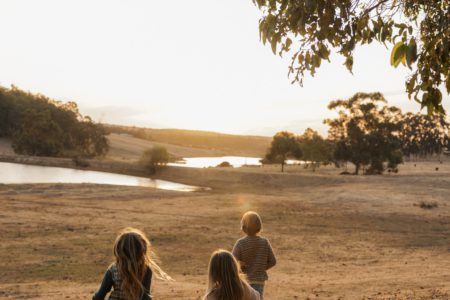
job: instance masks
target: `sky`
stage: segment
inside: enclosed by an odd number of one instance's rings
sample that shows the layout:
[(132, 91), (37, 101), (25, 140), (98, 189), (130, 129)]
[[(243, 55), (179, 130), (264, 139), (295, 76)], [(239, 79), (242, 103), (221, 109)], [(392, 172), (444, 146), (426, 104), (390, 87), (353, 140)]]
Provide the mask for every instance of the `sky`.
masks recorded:
[[(419, 104), (409, 100), (404, 92), (404, 82), (410, 71), (402, 66), (396, 69), (389, 65), (390, 50), (379, 44), (356, 48), (353, 75), (346, 70), (341, 57), (333, 52), (330, 63), (322, 64), (315, 77), (306, 76), (303, 87), (292, 83), (287, 74), (290, 58), (273, 55), (269, 45), (264, 45), (259, 41), (258, 22), (261, 15), (251, 0), (195, 0), (191, 1), (119, 0), (1, 0), (0, 19), (1, 36), (0, 59), (0, 86), (15, 85), (22, 89), (44, 94), (56, 100), (77, 102), (82, 114), (89, 115), (99, 122), (159, 128), (179, 128), (214, 131), (237, 134), (270, 135), (282, 130), (300, 133), (309, 126), (326, 134), (322, 120), (336, 114), (327, 110), (327, 104), (332, 100), (348, 98), (357, 92), (383, 92), (391, 105), (395, 105), (406, 111), (420, 111)], [(444, 95), (445, 108), (450, 111), (450, 96)]]

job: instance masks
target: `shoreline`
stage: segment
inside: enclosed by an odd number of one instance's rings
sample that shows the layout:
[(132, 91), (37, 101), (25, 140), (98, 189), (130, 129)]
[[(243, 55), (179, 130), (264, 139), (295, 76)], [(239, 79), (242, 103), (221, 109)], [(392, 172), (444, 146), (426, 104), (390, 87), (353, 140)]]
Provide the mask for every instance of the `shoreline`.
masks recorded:
[(0, 162), (16, 163), (21, 164), (40, 166), (53, 167), (68, 168), (82, 170), (97, 171), (144, 177), (149, 177), (149, 174), (141, 167), (136, 164), (107, 160), (102, 160), (94, 159), (86, 160), (89, 165), (85, 167), (77, 166), (75, 162), (70, 158), (48, 157), (29, 156), (21, 155), (12, 155), (0, 154)]
[[(284, 188), (316, 185), (323, 180), (324, 175), (315, 174), (313, 176), (302, 174), (293, 173), (255, 172), (256, 170), (235, 168), (197, 168), (170, 166), (163, 167), (154, 174), (150, 174), (142, 167), (136, 163), (94, 159), (86, 160), (89, 166), (83, 167), (78, 166), (69, 158), (41, 157), (34, 156), (12, 155), (0, 154), (0, 162), (4, 162), (49, 167), (55, 167), (66, 168), (89, 171), (96, 171), (135, 176), (154, 179), (166, 180), (189, 185), (207, 187), (211, 188), (216, 191), (243, 191), (255, 188), (259, 188), (263, 191), (275, 188)], [(325, 175), (329, 179), (328, 184), (336, 183), (345, 181), (347, 179), (340, 176), (331, 176)]]
[(426, 176), (430, 182), (439, 179), (450, 178), (450, 171), (447, 166), (444, 170), (434, 171), (434, 166), (430, 166), (427, 170), (418, 168), (409, 163), (403, 167), (399, 174), (344, 176), (339, 174), (341, 170), (330, 167), (322, 167), (315, 172), (306, 171), (302, 168), (292, 169), (283, 173), (279, 172), (276, 167), (248, 168), (197, 168), (170, 166), (165, 166), (152, 175), (136, 162), (93, 159), (87, 160), (88, 166), (84, 167), (77, 166), (71, 158), (61, 158), (0, 154), (0, 162), (4, 162), (51, 167), (57, 167), (104, 172), (148, 178), (166, 180), (184, 184), (211, 188), (217, 192), (223, 192), (236, 191), (243, 192), (256, 189), (262, 193), (271, 193), (275, 190), (295, 188), (308, 188), (314, 186), (337, 186), (348, 183), (363, 184), (369, 182), (387, 182), (400, 180), (407, 177), (414, 181), (419, 180), (422, 176)]

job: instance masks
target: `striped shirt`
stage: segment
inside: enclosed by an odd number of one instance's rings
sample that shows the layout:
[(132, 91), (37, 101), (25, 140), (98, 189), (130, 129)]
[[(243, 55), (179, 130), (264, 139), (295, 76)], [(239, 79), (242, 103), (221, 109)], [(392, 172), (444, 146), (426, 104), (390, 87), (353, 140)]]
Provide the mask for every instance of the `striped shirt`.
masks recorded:
[(246, 274), (248, 279), (249, 283), (262, 283), (268, 279), (267, 270), (276, 265), (276, 259), (270, 243), (266, 238), (258, 236), (245, 236), (237, 241), (233, 248), (232, 252), (236, 259), (240, 261), (242, 272)]

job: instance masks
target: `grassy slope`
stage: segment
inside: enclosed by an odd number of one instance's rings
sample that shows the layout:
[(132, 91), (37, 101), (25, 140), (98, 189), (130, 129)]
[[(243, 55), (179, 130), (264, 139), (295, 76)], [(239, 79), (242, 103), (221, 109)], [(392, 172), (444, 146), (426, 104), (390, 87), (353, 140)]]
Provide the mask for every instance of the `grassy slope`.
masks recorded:
[(107, 155), (107, 157), (115, 160), (137, 160), (145, 150), (157, 146), (161, 146), (166, 148), (171, 156), (179, 158), (182, 157), (191, 157), (214, 156), (220, 156), (228, 154), (226, 151), (204, 149), (187, 147), (164, 143), (150, 141), (123, 134), (117, 134), (113, 133), (107, 136), (110, 143), (110, 150)]
[(271, 142), (271, 137), (226, 134), (204, 131), (199, 131), (176, 129), (156, 129), (132, 127), (109, 125), (105, 125), (111, 133), (127, 133), (140, 138), (154, 142), (175, 145), (183, 147), (192, 148), (195, 150), (202, 149), (210, 151), (215, 155), (223, 155), (260, 156), (264, 155)]
[[(264, 139), (254, 138), (259, 142), (248, 149), (238, 148), (233, 149), (228, 147), (217, 148), (197, 147), (189, 146), (187, 142), (185, 146), (170, 143), (170, 139), (168, 138), (169, 143), (165, 142), (151, 141), (131, 136), (127, 134), (122, 134), (112, 133), (107, 136), (110, 144), (110, 149), (106, 157), (108, 159), (125, 161), (134, 160), (138, 160), (142, 154), (144, 150), (151, 148), (154, 146), (162, 146), (166, 148), (172, 158), (214, 156), (225, 156), (229, 155), (246, 156), (254, 156), (258, 157), (262, 156), (270, 141), (266, 143)], [(11, 145), (10, 139), (0, 138), (0, 154), (14, 154)], [(249, 143), (253, 143), (254, 141), (252, 137), (241, 136), (236, 139), (249, 139)]]

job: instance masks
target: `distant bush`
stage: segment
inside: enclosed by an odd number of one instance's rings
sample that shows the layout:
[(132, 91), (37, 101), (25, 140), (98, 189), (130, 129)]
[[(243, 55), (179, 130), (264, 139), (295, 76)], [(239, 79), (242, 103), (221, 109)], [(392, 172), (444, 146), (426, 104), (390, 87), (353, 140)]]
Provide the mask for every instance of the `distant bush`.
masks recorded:
[(354, 174), (347, 171), (344, 171), (339, 174), (341, 175), (352, 175)]
[(79, 156), (74, 156), (72, 159), (72, 160), (75, 165), (75, 166), (85, 168), (90, 166), (90, 165), (87, 159)]
[(169, 154), (166, 148), (160, 146), (156, 146), (152, 148), (145, 151), (144, 152), (141, 157), (140, 162), (143, 167), (147, 169), (150, 173), (154, 173), (155, 172), (160, 168), (164, 166), (168, 163), (169, 159)]
[(228, 161), (224, 161), (222, 162), (215, 167), (233, 167)]
[(437, 202), (433, 202), (421, 201), (418, 206), (423, 209), (432, 209), (438, 207), (438, 203)]

